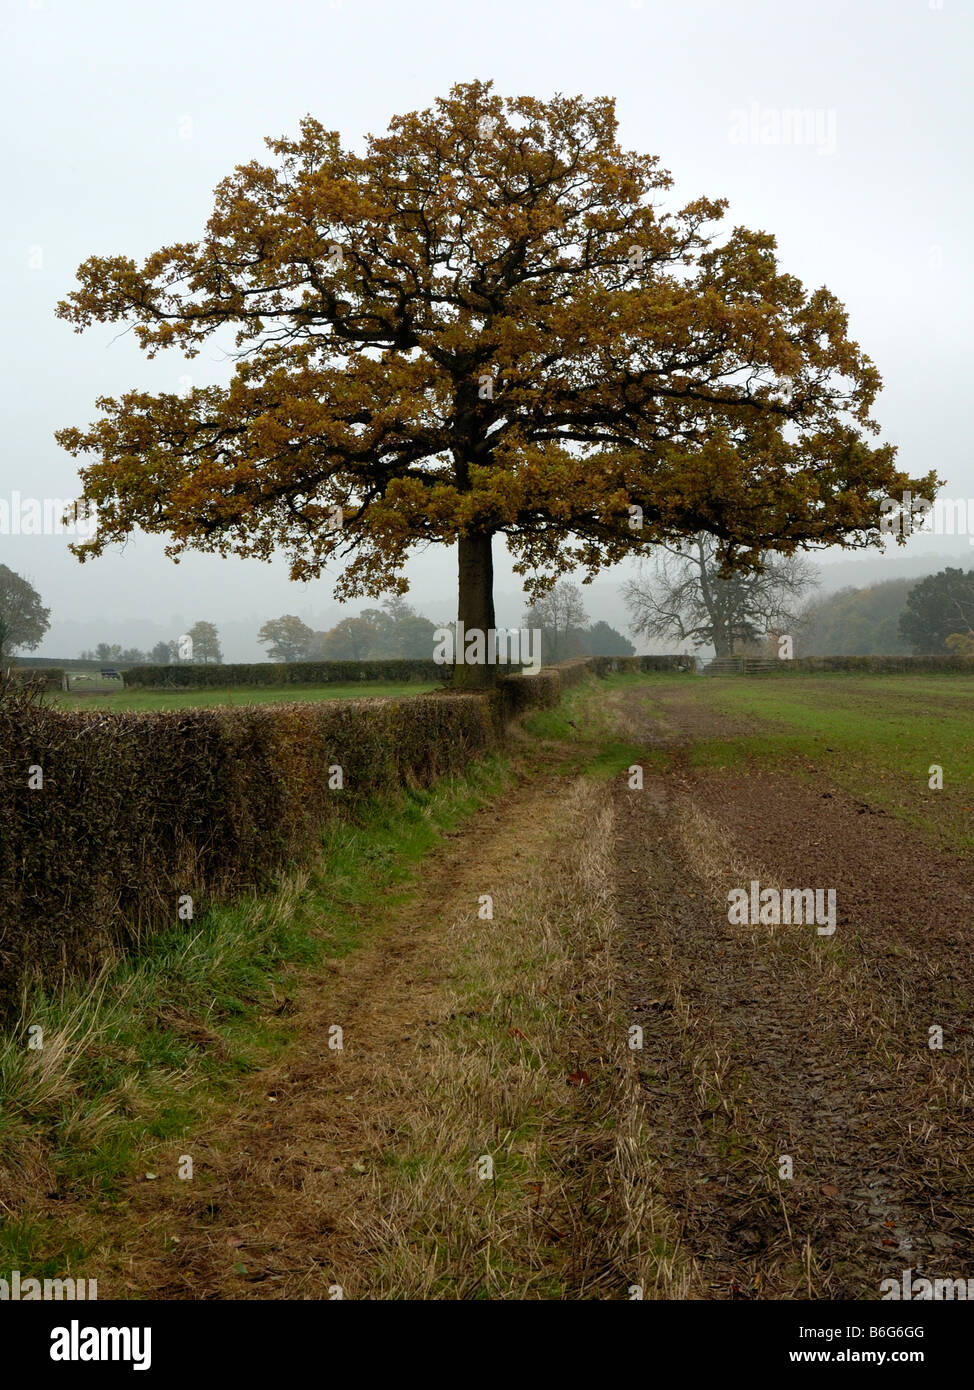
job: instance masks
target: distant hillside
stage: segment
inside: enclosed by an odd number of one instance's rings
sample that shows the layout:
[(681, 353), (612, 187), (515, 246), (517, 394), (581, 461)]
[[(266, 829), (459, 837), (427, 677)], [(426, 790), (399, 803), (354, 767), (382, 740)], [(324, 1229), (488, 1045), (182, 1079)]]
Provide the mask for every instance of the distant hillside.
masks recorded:
[(950, 566), (968, 569), (974, 561), (974, 547), (959, 541), (932, 535), (913, 536), (903, 548), (890, 543), (883, 552), (875, 549), (844, 553), (835, 548), (823, 553), (831, 557), (826, 561), (811, 555), (823, 593), (832, 593), (851, 588), (862, 590), (893, 580), (910, 579), (914, 582)]
[(893, 655), (911, 652), (912, 648), (898, 634), (898, 621), (910, 591), (921, 576), (891, 580), (864, 588), (848, 587), (812, 601), (803, 612), (797, 633), (796, 656), (836, 655)]

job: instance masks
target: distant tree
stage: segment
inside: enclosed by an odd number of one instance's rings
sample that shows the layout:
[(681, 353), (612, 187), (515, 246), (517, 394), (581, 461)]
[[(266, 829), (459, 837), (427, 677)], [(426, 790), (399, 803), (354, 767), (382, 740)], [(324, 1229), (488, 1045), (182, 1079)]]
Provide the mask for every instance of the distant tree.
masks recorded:
[(363, 617), (352, 617), (343, 620), (323, 635), (320, 643), (321, 659), (341, 661), (359, 661), (367, 658), (375, 643), (375, 627)]
[(307, 659), (309, 647), (315, 635), (313, 630), (297, 617), (292, 615), (286, 615), (276, 619), (269, 620), (262, 626), (258, 635), (258, 642), (267, 648), (267, 654), (272, 661), (293, 662)]
[(947, 637), (974, 629), (974, 571), (948, 567), (939, 573), (928, 576), (912, 587), (899, 620), (899, 631), (916, 653), (943, 653)]
[(102, 663), (117, 662), (121, 660), (122, 656), (122, 650), (120, 645), (116, 644), (108, 644), (103, 642), (97, 645), (94, 652), (95, 660)]
[(527, 627), (541, 630), (541, 648), (545, 664), (561, 661), (583, 652), (582, 631), (588, 624), (580, 587), (568, 581), (560, 581), (543, 597), (527, 608), (524, 615), (524, 622)]
[(435, 644), (436, 624), (422, 615), (412, 614), (398, 622), (394, 631), (394, 649), (391, 655), (404, 659), (417, 659), (431, 657)]
[(0, 658), (7, 659), (18, 649), (34, 650), (38, 645), (49, 627), (50, 610), (42, 606), (39, 595), (30, 582), (0, 563)]
[(733, 655), (737, 646), (758, 643), (772, 631), (785, 631), (797, 625), (796, 601), (817, 582), (813, 568), (799, 556), (762, 555), (762, 570), (725, 573), (719, 561), (718, 541), (702, 532), (684, 543), (659, 546), (653, 579), (641, 577), (624, 585), (624, 596), (632, 617), (630, 630), (647, 638), (670, 639), (700, 647), (712, 644), (718, 657)]
[(119, 659), (122, 664), (129, 665), (141, 665), (146, 663), (146, 653), (140, 649), (134, 648), (123, 649)]
[(428, 657), (433, 653), (436, 624), (418, 613), (399, 595), (384, 600), (382, 607), (362, 609), (357, 618), (345, 619), (329, 632), (312, 634), (308, 646), (309, 658), (319, 660), (403, 659)]
[(148, 654), (149, 663), (156, 665), (166, 665), (170, 664), (171, 654), (170, 644), (164, 640), (156, 643)]
[(594, 656), (607, 656), (612, 657), (635, 655), (635, 646), (621, 633), (604, 621), (600, 620), (581, 633), (580, 638), (586, 654)]
[(189, 629), (188, 634), (192, 641), (193, 649), (192, 662), (201, 664), (218, 663), (222, 662), (222, 653), (219, 640), (218, 632), (214, 624), (204, 621), (198, 621)]
[(427, 618), (417, 613), (414, 608), (399, 595), (394, 595), (384, 601), (381, 610), (363, 610), (361, 616), (368, 619), (376, 629), (375, 656), (400, 659), (429, 657), (433, 650), (436, 625)]
[(909, 645), (899, 632), (898, 623), (910, 590), (916, 582), (912, 578), (885, 581), (865, 588), (847, 587), (828, 595), (813, 599), (800, 613), (796, 626), (796, 653), (803, 656), (832, 655), (896, 655), (910, 651)]

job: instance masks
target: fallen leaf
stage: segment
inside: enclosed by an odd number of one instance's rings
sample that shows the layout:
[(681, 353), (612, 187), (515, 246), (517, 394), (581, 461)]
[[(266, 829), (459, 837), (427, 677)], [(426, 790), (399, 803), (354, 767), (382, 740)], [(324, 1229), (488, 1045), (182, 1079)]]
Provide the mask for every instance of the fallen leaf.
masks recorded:
[(822, 1196), (831, 1197), (839, 1196), (839, 1190), (837, 1186), (831, 1185), (824, 1185), (821, 1189)]
[(567, 1080), (570, 1085), (581, 1086), (589, 1083), (591, 1079), (585, 1071), (581, 1069), (568, 1075)]

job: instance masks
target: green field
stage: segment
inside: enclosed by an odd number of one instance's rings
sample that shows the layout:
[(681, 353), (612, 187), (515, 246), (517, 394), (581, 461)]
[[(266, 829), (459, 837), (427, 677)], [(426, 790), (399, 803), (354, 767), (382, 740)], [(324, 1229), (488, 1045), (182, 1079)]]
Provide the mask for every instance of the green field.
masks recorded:
[[(727, 727), (695, 730), (682, 752), (691, 765), (702, 769), (786, 765), (791, 774), (827, 781), (961, 848), (974, 845), (974, 677), (950, 673), (927, 675), (829, 673), (782, 678), (730, 676), (691, 678), (667, 675), (611, 678), (622, 685), (638, 680), (666, 727), (668, 710), (678, 724), (679, 705), (724, 718)], [(942, 767), (943, 789), (929, 788), (931, 766)]]
[(85, 694), (54, 692), (47, 697), (61, 708), (117, 711), (147, 711), (232, 705), (239, 706), (268, 703), (316, 702), (325, 700), (415, 696), (439, 688), (435, 685), (412, 682), (398, 684), (360, 682), (353, 684), (306, 687), (300, 686), (211, 688), (188, 690), (158, 689), (132, 689), (113, 694)]

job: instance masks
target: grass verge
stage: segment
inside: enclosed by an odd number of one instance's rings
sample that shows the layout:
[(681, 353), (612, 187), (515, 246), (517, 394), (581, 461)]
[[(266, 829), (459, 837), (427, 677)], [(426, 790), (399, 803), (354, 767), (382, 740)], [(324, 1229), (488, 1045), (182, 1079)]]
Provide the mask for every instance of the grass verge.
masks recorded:
[(416, 893), (415, 867), (429, 849), (507, 785), (512, 775), (508, 761), (495, 754), (473, 764), (463, 777), (443, 778), (431, 789), (410, 791), (362, 807), (355, 822), (332, 825), (310, 870), (284, 878), (276, 892), (212, 909), (195, 921), (149, 939), (142, 954), (109, 962), (96, 981), (67, 988), (55, 997), (28, 987), (17, 1024), (0, 1037), (0, 1265), (35, 1275), (71, 1275), (90, 1252), (123, 1180), (142, 1167), (154, 1145), (182, 1134), (232, 1100), (239, 1075), (268, 1064), (293, 1042), (288, 1022), (290, 995), (300, 975), (322, 959), (344, 955), (382, 928), (380, 906)]

